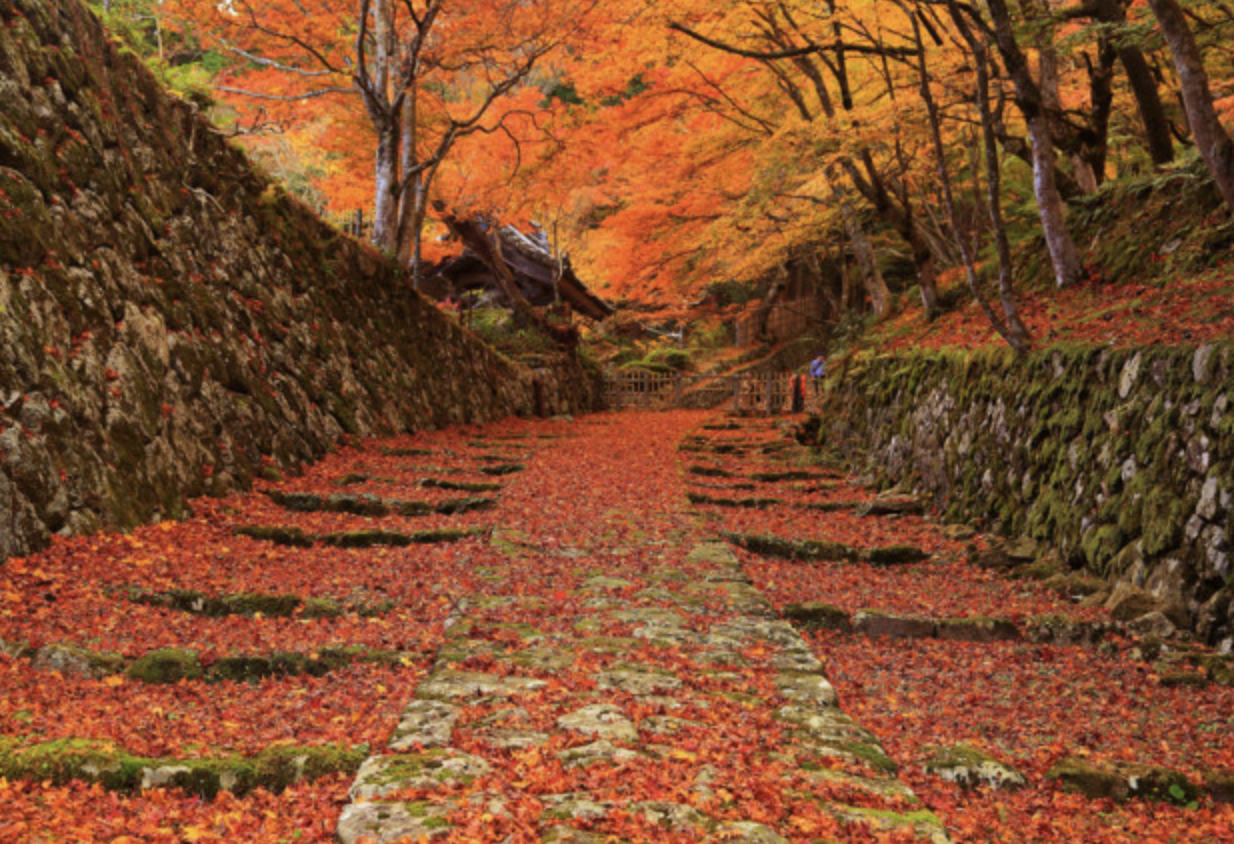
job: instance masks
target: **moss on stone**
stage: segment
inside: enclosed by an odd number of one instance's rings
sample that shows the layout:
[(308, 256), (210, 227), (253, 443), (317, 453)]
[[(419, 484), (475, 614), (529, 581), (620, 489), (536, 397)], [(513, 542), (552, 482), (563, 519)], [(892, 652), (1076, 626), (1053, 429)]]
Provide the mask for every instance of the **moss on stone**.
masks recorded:
[(335, 485), (340, 486), (346, 486), (364, 483), (371, 479), (370, 475), (362, 473), (349, 473), (339, 478), (334, 481)]
[(300, 528), (280, 526), (243, 526), (235, 530), (236, 535), (248, 537), (280, 545), (294, 547), (311, 547), (313, 543), (313, 538), (307, 535)]
[(918, 547), (905, 544), (898, 544), (877, 548), (869, 549), (862, 555), (866, 561), (874, 565), (895, 565), (917, 563), (929, 558), (929, 554)]
[(1126, 537), (1117, 525), (1105, 524), (1093, 528), (1082, 538), (1081, 547), (1090, 568), (1095, 571), (1104, 573), (1109, 570), (1110, 563), (1117, 554), (1125, 545)]
[(858, 555), (852, 548), (839, 543), (817, 540), (792, 540), (766, 535), (723, 532), (723, 536), (730, 541), (754, 553), (766, 556), (810, 562), (817, 561), (832, 561), (855, 560)]
[(205, 674), (201, 661), (195, 652), (181, 649), (167, 648), (147, 653), (129, 665), (126, 674), (130, 679), (142, 682), (156, 684), (167, 684), (176, 683), (182, 680), (200, 680)]
[(503, 462), (494, 465), (484, 466), (479, 469), (480, 472), (487, 475), (500, 477), (524, 471), (526, 465), (519, 463)]
[(74, 780), (96, 783), (109, 790), (127, 792), (150, 787), (175, 787), (210, 800), (224, 789), (241, 796), (258, 787), (277, 793), (297, 782), (340, 773), (354, 774), (367, 752), (367, 747), (309, 746), (280, 745), (268, 748), (253, 757), (177, 758), (151, 758), (129, 754), (110, 741), (83, 739), (64, 739), (28, 746), (11, 739), (0, 739), (0, 777), (64, 785)]
[(425, 478), (420, 483), (421, 487), (474, 493), (499, 491), (503, 488), (500, 483), (486, 482), (468, 482), (454, 481), (435, 478)]
[(473, 497), (453, 499), (438, 503), (433, 508), (434, 512), (444, 515), (454, 515), (492, 509), (497, 504), (493, 498)]
[(779, 506), (783, 504), (782, 499), (766, 498), (749, 498), (737, 499), (718, 497), (692, 492), (687, 492), (687, 497), (691, 504), (725, 507), (755, 509), (765, 509)]
[(727, 478), (736, 477), (736, 473), (730, 471), (719, 467), (699, 465), (692, 465), (686, 470), (691, 474), (703, 477), (710, 477)]
[(844, 632), (851, 632), (851, 616), (847, 611), (827, 604), (819, 603), (809, 603), (803, 604), (793, 603), (785, 606), (781, 612), (782, 616), (796, 626), (809, 630), (834, 630)]
[(323, 535), (318, 538), (322, 544), (334, 547), (349, 549), (359, 549), (377, 547), (404, 547), (410, 545), (412, 541), (408, 534), (392, 530), (376, 529), (362, 529)]
[(1198, 789), (1181, 773), (1167, 768), (1140, 764), (1100, 765), (1077, 757), (1067, 757), (1048, 771), (1045, 777), (1060, 783), (1065, 790), (1080, 793), (1092, 799), (1106, 798), (1121, 801), (1132, 799), (1144, 799), (1185, 804), (1198, 798)]
[(871, 742), (852, 742), (836, 741), (826, 743), (840, 752), (856, 758), (862, 761), (875, 771), (884, 774), (894, 774), (899, 770), (898, 766), (885, 752), (878, 744)]

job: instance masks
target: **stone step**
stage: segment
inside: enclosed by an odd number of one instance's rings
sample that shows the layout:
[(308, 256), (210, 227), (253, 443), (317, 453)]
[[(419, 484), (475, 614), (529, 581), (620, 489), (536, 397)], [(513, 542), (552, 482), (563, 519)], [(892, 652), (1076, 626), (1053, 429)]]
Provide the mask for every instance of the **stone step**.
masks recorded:
[[(343, 844), (451, 838), (457, 811), (511, 818), (511, 791), (478, 792), (473, 784), (517, 770), (522, 781), (552, 770), (570, 782), (601, 782), (610, 772), (647, 770), (659, 763), (681, 765), (682, 789), (694, 796), (689, 803), (617, 797), (613, 792), (534, 793), (545, 809), (533, 821), (542, 841), (605, 841), (595, 824), (614, 817), (711, 841), (787, 842), (786, 832), (754, 821), (708, 815), (717, 770), (699, 760), (697, 749), (718, 726), (705, 715), (716, 710), (740, 712), (780, 739), (749, 751), (755, 761), (775, 764), (787, 781), (823, 789), (834, 798), (819, 807), (818, 834), (855, 825), (878, 831), (903, 830), (907, 840), (947, 842), (945, 828), (893, 775), (896, 768), (875, 737), (845, 714), (811, 647), (789, 623), (762, 613), (771, 606), (753, 589), (729, 545), (716, 541), (694, 545), (677, 569), (657, 569), (657, 582), (678, 588), (644, 587), (623, 571), (592, 575), (576, 593), (588, 597), (582, 608), (542, 630), (533, 622), (511, 622), (506, 617), (531, 618), (544, 602), (532, 596), (468, 601), (451, 619), (436, 664), (405, 709), (388, 745), (361, 766), (336, 831)], [(735, 602), (695, 604), (690, 597), (711, 589)], [(621, 636), (595, 635), (606, 628), (629, 631)], [(569, 772), (589, 771), (582, 781)]]

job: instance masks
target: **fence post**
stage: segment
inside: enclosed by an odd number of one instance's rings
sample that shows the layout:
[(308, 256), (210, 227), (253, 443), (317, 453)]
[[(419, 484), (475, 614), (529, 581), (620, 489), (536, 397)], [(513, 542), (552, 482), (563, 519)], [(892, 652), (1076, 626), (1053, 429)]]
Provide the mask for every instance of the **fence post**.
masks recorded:
[(733, 415), (739, 415), (740, 411), (741, 374), (733, 374)]
[(765, 415), (769, 416), (772, 415), (772, 397), (773, 375), (770, 369), (768, 369), (765, 378)]
[(674, 375), (674, 407), (681, 407), (683, 396), (683, 375), (679, 372)]

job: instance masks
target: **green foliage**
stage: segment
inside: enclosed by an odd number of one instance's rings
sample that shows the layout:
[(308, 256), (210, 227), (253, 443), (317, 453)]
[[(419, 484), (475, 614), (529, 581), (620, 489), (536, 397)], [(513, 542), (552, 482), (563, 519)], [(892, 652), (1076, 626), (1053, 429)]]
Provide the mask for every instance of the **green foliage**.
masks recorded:
[(213, 107), (212, 80), (227, 66), (226, 58), (219, 52), (202, 50), (198, 41), (190, 34), (170, 30), (164, 26), (162, 4), (156, 0), (111, 0), (109, 12), (101, 0), (88, 0), (90, 8), (102, 18), (109, 29), (123, 44), (143, 61), (164, 86), (203, 108)]
[(467, 323), (471, 330), (496, 349), (509, 356), (516, 358), (525, 355), (553, 353), (557, 345), (549, 338), (530, 328), (518, 326), (513, 316), (509, 311), (499, 308), (478, 308), (468, 312)]

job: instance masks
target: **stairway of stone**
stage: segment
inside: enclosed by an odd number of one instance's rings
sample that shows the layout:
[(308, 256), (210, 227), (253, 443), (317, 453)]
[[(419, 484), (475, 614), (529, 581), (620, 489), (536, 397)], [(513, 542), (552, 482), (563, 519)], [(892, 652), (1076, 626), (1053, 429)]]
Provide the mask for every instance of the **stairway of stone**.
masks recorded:
[(898, 779), (877, 738), (848, 716), (810, 647), (754, 587), (729, 546), (708, 534), (688, 504), (677, 445), (705, 415), (630, 413), (590, 418), (572, 426), (571, 435), (542, 450), (502, 496), (488, 558), (477, 561), (485, 588), (455, 599), (445, 641), (387, 745), (362, 764), (336, 829), (343, 844), (429, 840), (517, 842), (703, 841), (772, 844), (779, 842), (949, 840), (943, 826)]

